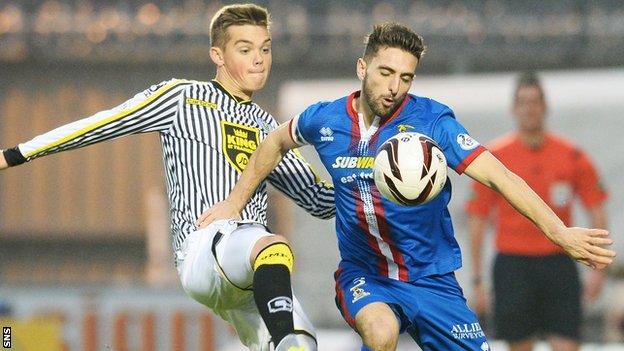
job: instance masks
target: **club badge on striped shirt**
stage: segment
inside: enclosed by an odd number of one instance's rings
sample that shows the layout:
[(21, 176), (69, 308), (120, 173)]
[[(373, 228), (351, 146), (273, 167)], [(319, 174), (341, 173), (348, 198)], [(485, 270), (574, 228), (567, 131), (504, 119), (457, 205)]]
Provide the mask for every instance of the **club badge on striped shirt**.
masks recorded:
[(230, 164), (240, 172), (244, 170), (248, 163), (251, 155), (257, 148), (260, 141), (258, 129), (239, 124), (229, 122), (225, 121), (221, 121), (221, 128), (223, 144), (223, 153)]

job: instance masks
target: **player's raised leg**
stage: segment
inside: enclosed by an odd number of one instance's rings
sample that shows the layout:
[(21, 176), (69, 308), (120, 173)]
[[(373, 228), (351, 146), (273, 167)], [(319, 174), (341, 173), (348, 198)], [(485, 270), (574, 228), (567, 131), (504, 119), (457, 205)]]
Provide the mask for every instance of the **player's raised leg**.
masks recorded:
[(293, 254), (285, 237), (278, 235), (270, 234), (262, 225), (256, 224), (242, 226), (223, 239), (224, 243), (217, 246), (217, 257), (225, 275), (233, 284), (246, 289), (251, 288), (256, 306), (271, 336), (277, 351), (286, 350), (291, 346), (304, 346), (303, 350), (316, 350), (316, 342), (312, 326), (293, 296), (291, 285), (291, 275), (294, 262)]
[(316, 349), (316, 344), (311, 335), (301, 334), (295, 334), (293, 295), (291, 285), (291, 277), (294, 261), (293, 253), (285, 237), (277, 235), (263, 237), (257, 241), (249, 257), (253, 272), (253, 282), (254, 298), (257, 307), (271, 335), (277, 351), (288, 351), (292, 347), (296, 347), (296, 351), (311, 350)]

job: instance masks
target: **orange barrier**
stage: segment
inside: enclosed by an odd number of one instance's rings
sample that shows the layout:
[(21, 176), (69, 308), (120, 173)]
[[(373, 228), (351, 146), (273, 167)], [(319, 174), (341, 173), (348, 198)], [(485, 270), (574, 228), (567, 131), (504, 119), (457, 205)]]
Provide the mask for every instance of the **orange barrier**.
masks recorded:
[(120, 313), (114, 317), (113, 336), (113, 340), (114, 350), (119, 351), (128, 351), (126, 332), (127, 328), (128, 320), (128, 315), (125, 313)]
[(171, 338), (172, 342), (171, 349), (173, 351), (185, 351), (185, 338), (186, 340), (185, 331), (185, 327), (186, 319), (184, 313), (180, 312), (175, 312), (172, 317), (171, 324)]
[(155, 342), (155, 317), (153, 313), (150, 312), (143, 315), (141, 322), (142, 346), (142, 351), (156, 351)]
[[(195, 345), (202, 351), (216, 351), (215, 335), (213, 317), (210, 313), (191, 314), (180, 311), (174, 311), (167, 320), (158, 319), (154, 311), (146, 311), (137, 315), (138, 319), (133, 318), (134, 313), (127, 311), (122, 311), (113, 315), (112, 326), (112, 349), (119, 351), (126, 351), (132, 349), (137, 349), (143, 351), (155, 351), (159, 348), (157, 343), (156, 324), (165, 323), (169, 326), (168, 336), (170, 345), (169, 349), (173, 351), (187, 351), (187, 337), (190, 324), (197, 323), (198, 333)], [(86, 312), (82, 319), (82, 351), (98, 351), (100, 337), (98, 329), (98, 325), (101, 319), (95, 312)], [(138, 325), (140, 336), (140, 347), (135, 344), (129, 345), (128, 329)]]
[(98, 342), (97, 321), (97, 317), (94, 312), (89, 312), (85, 314), (83, 321), (83, 351), (98, 351)]
[(216, 351), (215, 338), (212, 317), (209, 313), (204, 313), (199, 316), (200, 342), (200, 350), (205, 351)]

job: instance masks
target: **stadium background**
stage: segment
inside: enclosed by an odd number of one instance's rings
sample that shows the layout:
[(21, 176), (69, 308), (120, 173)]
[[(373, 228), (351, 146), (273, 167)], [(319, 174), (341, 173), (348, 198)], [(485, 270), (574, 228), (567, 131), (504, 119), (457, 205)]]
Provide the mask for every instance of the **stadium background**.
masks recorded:
[[(283, 121), (314, 101), (339, 97), (359, 87), (354, 75), (355, 59), (361, 54), (363, 37), (378, 21), (393, 20), (409, 25), (425, 37), (428, 48), (412, 90), (450, 104), (475, 138), (485, 143), (514, 126), (509, 111), (514, 73), (531, 68), (542, 72), (550, 108), (549, 125), (588, 150), (601, 172), (611, 195), (608, 208), (610, 227), (620, 256), (624, 255), (623, 186), (619, 175), (624, 166), (622, 138), (624, 107), (624, 2), (615, 0), (591, 1), (329, 1), (256, 1), (273, 13), (274, 64), (268, 86), (253, 99)], [(33, 343), (34, 350), (56, 350), (55, 343), (67, 350), (240, 350), (229, 329), (181, 292), (172, 264), (160, 148), (156, 135), (140, 135), (44, 158), (0, 174), (0, 318), (13, 327), (14, 345)], [(54, 127), (118, 104), (151, 84), (174, 77), (209, 81), (215, 75), (208, 58), (210, 17), (227, 1), (64, 1), (7, 0), (0, 3), (0, 143), (6, 148)], [(273, 229), (291, 237), (297, 257), (295, 289), (321, 333), (321, 350), (355, 350), (355, 335), (346, 328), (333, 304), (333, 273), (338, 259), (332, 224), (306, 216), (278, 194), (272, 194), (270, 224)], [(584, 329), (587, 350), (623, 349), (624, 335), (624, 265), (620, 258), (610, 274), (602, 299), (589, 306)], [(461, 206), (468, 195), (468, 179), (452, 176), (455, 193), (451, 204), (457, 236), (466, 256), (468, 245)], [(457, 274), (466, 292), (470, 292), (466, 266)], [(579, 211), (579, 224), (587, 223)]]

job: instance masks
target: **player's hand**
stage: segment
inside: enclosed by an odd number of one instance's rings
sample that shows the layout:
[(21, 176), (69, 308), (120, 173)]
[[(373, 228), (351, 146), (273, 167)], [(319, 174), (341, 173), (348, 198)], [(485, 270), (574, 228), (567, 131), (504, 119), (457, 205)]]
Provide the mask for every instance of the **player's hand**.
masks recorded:
[(211, 207), (201, 215), (195, 223), (198, 228), (205, 228), (211, 223), (217, 220), (226, 219), (241, 219), (240, 214), (238, 208), (234, 204), (229, 201), (225, 200), (225, 201), (220, 202)]
[(609, 233), (607, 230), (599, 229), (593, 229), (574, 227), (566, 227), (558, 237), (559, 241), (558, 243), (566, 252), (570, 256), (574, 259), (592, 268), (598, 269), (602, 269), (612, 263), (617, 253), (603, 247), (611, 245), (614, 242), (608, 237)]

